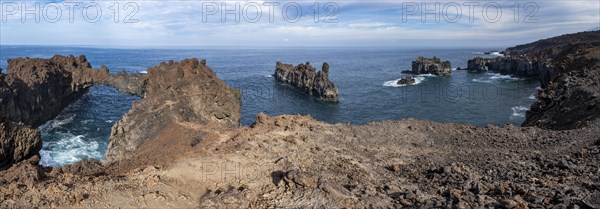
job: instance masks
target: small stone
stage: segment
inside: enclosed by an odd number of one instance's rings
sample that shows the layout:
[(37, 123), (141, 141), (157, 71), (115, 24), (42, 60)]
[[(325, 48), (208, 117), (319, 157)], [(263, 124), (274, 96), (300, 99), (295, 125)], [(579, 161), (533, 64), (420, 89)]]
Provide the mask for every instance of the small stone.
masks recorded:
[(501, 200), (500, 203), (504, 208), (511, 209), (517, 207), (518, 203), (512, 200), (508, 199), (503, 199), (505, 200)]
[(81, 201), (85, 199), (84, 196), (85, 195), (80, 194), (76, 194), (74, 197), (76, 203), (80, 203)]
[(568, 207), (563, 204), (557, 204), (559, 205), (555, 205), (555, 206), (551, 208), (556, 209), (568, 209), (566, 208)]
[(525, 202), (521, 196), (519, 195), (515, 195), (513, 198), (513, 200), (520, 204)]
[(313, 176), (309, 176), (305, 174), (301, 173), (296, 176), (294, 180), (295, 183), (304, 187), (308, 187), (311, 188), (311, 187), (315, 187), (317, 182), (317, 178)]
[(411, 200), (415, 198), (416, 196), (413, 192), (409, 192), (405, 194), (405, 199)]
[(404, 199), (401, 199), (400, 202), (402, 205), (407, 207), (412, 205), (413, 204), (408, 201)]
[(400, 164), (395, 164), (391, 166), (390, 165), (390, 170), (394, 172), (400, 172), (402, 167), (401, 166)]

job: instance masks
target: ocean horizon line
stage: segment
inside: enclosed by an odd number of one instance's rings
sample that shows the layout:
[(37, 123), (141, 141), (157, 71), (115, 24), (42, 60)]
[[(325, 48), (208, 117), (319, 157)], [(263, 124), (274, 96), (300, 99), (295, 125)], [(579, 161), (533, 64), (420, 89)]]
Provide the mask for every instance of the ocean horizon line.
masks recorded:
[(82, 48), (105, 49), (136, 49), (155, 50), (159, 49), (182, 50), (199, 50), (206, 49), (217, 50), (221, 49), (225, 50), (232, 49), (363, 49), (376, 50), (380, 49), (387, 50), (423, 50), (440, 49), (445, 50), (470, 49), (493, 50), (504, 50), (509, 46), (496, 46), (492, 45), (488, 46), (441, 46), (437, 47), (431, 46), (378, 46), (374, 45), (364, 46), (359, 45), (349, 46), (237, 46), (225, 45), (197, 46), (154, 45), (146, 45), (142, 46), (134, 45), (82, 45), (76, 44), (72, 45), (54, 44), (0, 44), (0, 49), (7, 47), (49, 47)]

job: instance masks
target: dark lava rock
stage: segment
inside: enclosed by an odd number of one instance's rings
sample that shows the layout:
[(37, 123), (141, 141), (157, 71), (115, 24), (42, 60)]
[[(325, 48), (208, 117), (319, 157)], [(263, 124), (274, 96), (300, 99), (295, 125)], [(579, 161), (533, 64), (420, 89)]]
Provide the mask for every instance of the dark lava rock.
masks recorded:
[(397, 83), (399, 85), (414, 85), (416, 83), (416, 79), (415, 79), (412, 77), (408, 77), (400, 79)]
[(57, 116), (63, 109), (86, 93), (91, 86), (101, 82), (109, 76), (108, 69), (97, 70), (92, 68), (86, 57), (82, 55), (78, 57), (72, 55), (68, 57), (57, 55), (49, 59), (35, 59), (25, 58), (9, 59), (6, 74), (0, 74), (0, 167), (6, 167), (38, 154), (42, 146), (39, 131), (32, 129)]
[(523, 126), (535, 126), (549, 129), (560, 130), (574, 129), (584, 127), (596, 121), (600, 120), (600, 84), (600, 54), (598, 50), (600, 43), (592, 44), (578, 44), (552, 48), (539, 52), (541, 54), (548, 55), (553, 55), (551, 61), (552, 71), (548, 71), (549, 75), (539, 79), (548, 83), (543, 90), (539, 92), (538, 99), (527, 113)]
[(483, 72), (491, 72), (503, 74), (519, 76), (526, 77), (538, 77), (544, 72), (549, 70), (549, 67), (547, 63), (534, 60), (524, 57), (508, 57), (486, 58), (476, 57), (476, 58), (468, 60), (468, 65), (467, 70), (470, 72), (474, 72), (478, 73)]
[(508, 75), (538, 79), (543, 90), (538, 93), (538, 98), (527, 113), (523, 126), (535, 126), (548, 129), (565, 130), (581, 128), (600, 120), (600, 85), (600, 54), (598, 50), (600, 46), (600, 31), (591, 31), (560, 36), (510, 48), (505, 51), (507, 57), (489, 58), (477, 57), (468, 61), (468, 71), (473, 72), (493, 72)]
[(310, 63), (302, 64), (295, 66), (288, 64), (284, 64), (280, 62), (277, 62), (274, 76), (277, 81), (291, 86), (307, 94), (328, 102), (339, 102), (339, 92), (336, 86), (328, 77), (329, 67), (329, 63), (324, 63), (320, 72), (317, 72), (315, 68), (310, 65)]
[(8, 121), (20, 123), (33, 127), (36, 127), (55, 117), (67, 106), (78, 99), (87, 92), (89, 87), (106, 79), (109, 75), (108, 70), (98, 70), (92, 69), (91, 65), (84, 56), (75, 57), (72, 55), (68, 57), (57, 55), (49, 59), (35, 59), (25, 58), (9, 59), (6, 74), (0, 78), (0, 116), (2, 116)]
[(5, 122), (0, 119), (0, 169), (11, 166), (11, 165), (34, 156), (38, 154), (42, 147), (41, 135), (39, 131), (11, 122)]
[(145, 90), (148, 80), (147, 75), (143, 74), (129, 74), (126, 72), (123, 71), (111, 76), (104, 81), (104, 85), (110, 86), (123, 93), (124, 93), (141, 97), (145, 97)]
[(438, 58), (436, 57), (430, 58), (418, 57), (415, 62), (414, 60), (412, 63), (412, 74), (426, 74), (443, 75), (447, 75), (451, 74), (451, 63), (448, 61), (442, 61)]

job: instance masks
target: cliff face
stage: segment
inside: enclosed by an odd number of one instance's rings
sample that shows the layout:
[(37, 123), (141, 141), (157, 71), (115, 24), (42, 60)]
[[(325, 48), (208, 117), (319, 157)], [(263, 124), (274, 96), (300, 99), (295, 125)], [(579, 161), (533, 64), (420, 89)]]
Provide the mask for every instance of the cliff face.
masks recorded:
[(600, 58), (600, 31), (592, 31), (565, 35), (518, 46), (506, 49), (506, 54), (510, 57), (487, 59), (478, 57), (468, 61), (468, 71), (479, 72), (489, 71), (519, 76), (537, 78), (543, 90), (539, 92), (538, 99), (527, 113), (523, 126), (536, 126), (549, 129), (559, 130), (581, 128), (600, 118), (600, 103), (599, 99), (600, 89), (598, 85), (600, 78)]
[(538, 41), (509, 48), (504, 51), (507, 57), (489, 58), (485, 58), (477, 57), (468, 61), (468, 66), (467, 70), (471, 72), (485, 72), (487, 71), (524, 77), (539, 78), (541, 87), (545, 89), (558, 72), (554, 72), (556, 68), (560, 68), (561, 64), (556, 61), (561, 59), (561, 54), (568, 53), (573, 53), (564, 51), (564, 49), (575, 45), (593, 47), (594, 44), (600, 43), (600, 31), (591, 31), (572, 34), (568, 34)]
[(0, 118), (0, 170), (11, 165), (29, 158), (38, 154), (42, 147), (42, 143), (39, 131), (11, 122), (7, 122)]
[(99, 82), (108, 76), (108, 70), (100, 71), (92, 69), (85, 56), (73, 57), (75, 56), (66, 57), (57, 55), (49, 59), (37, 59), (21, 58), (8, 60), (8, 66), (6, 74), (0, 80), (0, 115), (6, 118), (7, 121), (17, 122), (21, 122), (29, 126), (36, 127), (55, 117), (67, 106), (72, 102), (80, 98), (94, 83)]
[(99, 71), (93, 69), (85, 56), (76, 57), (72, 56), (66, 57), (57, 55), (49, 59), (37, 59), (21, 58), (8, 60), (8, 67), (5, 75), (0, 71), (0, 168), (9, 166), (39, 154), (42, 144), (39, 131), (31, 128), (36, 127), (57, 116), (64, 108), (87, 92), (89, 87), (103, 80), (109, 75), (107, 69)]
[(600, 43), (593, 43), (591, 44), (578, 44), (551, 48), (538, 52), (546, 54), (556, 54), (552, 61), (553, 73), (546, 77), (549, 84), (543, 90), (539, 92), (538, 99), (531, 107), (531, 110), (527, 112), (526, 119), (522, 126), (534, 126), (559, 130), (580, 128), (588, 125), (592, 122), (600, 119)]
[(426, 74), (443, 75), (447, 75), (451, 74), (451, 63), (448, 61), (443, 61), (436, 57), (430, 58), (419, 57), (414, 61), (412, 63), (412, 71), (406, 72), (404, 73), (409, 73), (418, 75), (419, 74)]
[(330, 81), (328, 77), (329, 67), (329, 63), (324, 63), (321, 71), (317, 72), (314, 67), (311, 66), (310, 63), (302, 64), (295, 66), (288, 64), (284, 64), (280, 62), (277, 62), (274, 76), (277, 81), (291, 86), (307, 94), (328, 102), (339, 102), (339, 93), (338, 89), (333, 82)]
[[(150, 68), (147, 75), (134, 76), (132, 81), (124, 81), (118, 86), (129, 86), (135, 94), (143, 93), (143, 99), (133, 104), (132, 109), (119, 121), (112, 128), (108, 150), (104, 159), (105, 164), (128, 159), (136, 154), (136, 150), (142, 145), (155, 143), (156, 138), (165, 139), (165, 134), (175, 137), (178, 133), (185, 135), (190, 138), (172, 138), (167, 140), (190, 140), (200, 133), (202, 129), (227, 129), (239, 127), (240, 117), (241, 95), (239, 91), (228, 87), (223, 81), (217, 78), (215, 73), (206, 65), (206, 60), (199, 61), (195, 58), (176, 62), (162, 63), (155, 67)], [(128, 80), (127, 76), (118, 78)], [(169, 132), (177, 129), (175, 134)], [(144, 85), (139, 84), (141, 80)]]
[(543, 88), (549, 83), (545, 76), (553, 72), (548, 60), (544, 58), (538, 59), (534, 59), (523, 56), (519, 57), (509, 57), (487, 58), (476, 57), (476, 58), (468, 60), (468, 66), (466, 70), (476, 73), (487, 72), (491, 72), (522, 77), (538, 77)]

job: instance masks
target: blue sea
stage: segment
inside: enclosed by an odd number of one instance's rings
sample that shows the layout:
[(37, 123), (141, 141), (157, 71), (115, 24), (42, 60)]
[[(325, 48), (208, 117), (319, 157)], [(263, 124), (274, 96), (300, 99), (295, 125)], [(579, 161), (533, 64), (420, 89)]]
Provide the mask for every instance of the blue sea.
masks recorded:
[[(94, 67), (108, 66), (112, 73), (124, 70), (131, 73), (144, 73), (147, 68), (165, 61), (195, 57), (207, 60), (207, 64), (229, 85), (240, 89), (243, 95), (242, 110), (242, 122), (245, 126), (252, 124), (258, 112), (264, 112), (270, 115), (293, 114), (311, 115), (316, 119), (332, 123), (364, 124), (371, 121), (396, 120), (411, 118), (476, 125), (476, 126), (513, 124), (518, 126), (523, 122), (525, 113), (534, 101), (540, 84), (537, 80), (517, 78), (506, 75), (487, 73), (476, 74), (454, 70), (451, 76), (420, 75), (416, 77), (417, 85), (397, 86), (396, 81), (404, 76), (401, 71), (410, 70), (412, 61), (419, 56), (436, 57), (451, 61), (453, 68), (465, 68), (469, 59), (476, 56), (493, 57), (480, 52), (496, 49), (403, 49), (381, 48), (312, 48), (260, 49), (224, 48), (194, 49), (130, 49), (83, 47), (33, 46), (0, 46), (0, 67), (6, 69), (7, 59), (18, 57), (34, 57), (49, 58), (55, 54), (68, 55), (85, 54)], [(46, 166), (57, 166), (73, 163), (85, 158), (101, 159), (106, 151), (111, 127), (130, 109), (132, 102), (140, 98), (122, 94), (106, 86), (95, 86), (80, 100), (67, 107), (59, 116), (40, 127), (43, 139), (42, 164)], [(286, 86), (276, 83), (272, 76), (277, 61), (294, 64), (309, 62), (319, 69), (324, 61), (330, 64), (330, 79), (338, 86), (341, 98), (339, 104), (323, 103)]]

